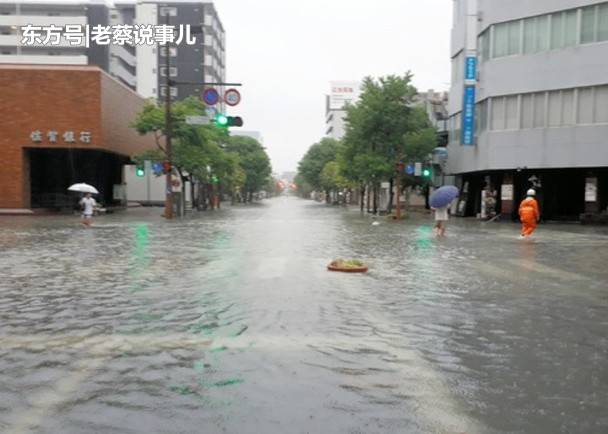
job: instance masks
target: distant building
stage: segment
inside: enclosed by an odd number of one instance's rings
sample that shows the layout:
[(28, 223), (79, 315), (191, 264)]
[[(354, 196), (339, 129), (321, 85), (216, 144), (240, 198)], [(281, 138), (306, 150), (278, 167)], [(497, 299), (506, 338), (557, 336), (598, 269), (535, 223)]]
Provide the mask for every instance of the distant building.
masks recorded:
[(345, 134), (345, 123), (346, 113), (345, 109), (347, 105), (355, 103), (359, 99), (361, 83), (353, 81), (332, 81), (330, 84), (331, 90), (329, 95), (326, 95), (326, 136), (339, 140), (343, 138)]
[[(168, 0), (137, 0), (135, 19), (137, 24), (163, 25), (161, 24), (178, 25), (182, 24), (191, 26), (192, 36), (196, 38), (196, 44), (169, 48), (146, 45), (138, 45), (136, 49), (137, 67), (137, 92), (146, 98), (163, 98), (166, 94), (165, 82), (167, 74), (173, 81), (193, 84), (181, 84), (170, 89), (171, 97), (175, 99), (183, 99), (191, 95), (200, 96), (205, 88), (201, 83), (212, 83), (225, 82), (226, 74), (226, 38), (224, 29), (213, 3), (204, 3), (200, 1)], [(166, 66), (166, 58), (168, 54), (170, 66), (168, 72)]]
[[(163, 98), (166, 94), (165, 80), (168, 73), (173, 81), (185, 83), (173, 87), (170, 91), (173, 99), (183, 99), (192, 95), (200, 96), (206, 87), (202, 83), (226, 82), (225, 32), (214, 5), (210, 2), (175, 0), (116, 0), (112, 2), (104, 0), (30, 0), (6, 1), (0, 2), (0, 64), (97, 65), (119, 81), (137, 92), (145, 98)], [(98, 45), (91, 41), (88, 49), (84, 43), (76, 47), (64, 38), (59, 45), (23, 46), (21, 27), (28, 24), (44, 26), (88, 25), (90, 29), (94, 26), (136, 25), (190, 25), (191, 35), (197, 40), (194, 45), (181, 44), (177, 47), (164, 47), (156, 45), (135, 45), (127, 43), (123, 45)], [(168, 54), (170, 62), (169, 70), (165, 67)]]
[(38, 64), (61, 65), (85, 65), (90, 64), (97, 65), (108, 72), (109, 66), (108, 46), (93, 45), (87, 49), (84, 43), (79, 46), (71, 45), (69, 41), (64, 38), (60, 40), (58, 45), (51, 45), (26, 46), (22, 45), (22, 34), (20, 28), (29, 24), (38, 26), (95, 25), (108, 25), (108, 4), (103, 0), (75, 1), (39, 0), (24, 0), (12, 1), (0, 1), (0, 64)]

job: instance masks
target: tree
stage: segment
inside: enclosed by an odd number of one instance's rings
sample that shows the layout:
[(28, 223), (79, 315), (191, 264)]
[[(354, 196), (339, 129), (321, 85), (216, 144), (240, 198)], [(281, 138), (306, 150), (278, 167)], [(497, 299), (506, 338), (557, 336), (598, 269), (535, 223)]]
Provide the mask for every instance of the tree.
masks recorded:
[(298, 168), (298, 172), (301, 176), (303, 181), (309, 184), (313, 189), (325, 191), (329, 201), (329, 191), (323, 185), (321, 179), (321, 174), (325, 166), (336, 159), (341, 142), (331, 138), (324, 138), (318, 143), (312, 145), (299, 163)]
[[(187, 115), (204, 115), (206, 106), (194, 96), (172, 104), (172, 136), (173, 140), (172, 157), (170, 162), (182, 181), (182, 196), (184, 198), (186, 174), (190, 176), (191, 180), (206, 184), (210, 183), (212, 178), (220, 176), (229, 181), (239, 181), (234, 172), (238, 166), (234, 156), (228, 156), (221, 148), (219, 144), (228, 140), (228, 130), (213, 125), (199, 126), (188, 125), (185, 121)], [(137, 117), (132, 126), (142, 135), (152, 133), (155, 138), (157, 149), (132, 157), (136, 161), (141, 161), (147, 159), (154, 161), (169, 161), (165, 146), (165, 110), (163, 106), (149, 101), (144, 107)]]
[(244, 176), (244, 181), (241, 189), (244, 200), (249, 202), (253, 199), (253, 194), (264, 189), (267, 183), (272, 171), (270, 160), (263, 146), (256, 140), (252, 138), (243, 136), (231, 136), (228, 141), (225, 149), (229, 152), (237, 155), (240, 167)]
[(377, 195), (379, 184), (384, 180), (390, 180), (392, 188), (396, 162), (422, 161), (436, 145), (436, 135), (424, 110), (416, 105), (417, 89), (411, 84), (412, 76), (408, 71), (403, 77), (391, 75), (377, 80), (367, 77), (364, 81), (359, 102), (346, 108), (346, 133), (343, 141), (344, 145), (340, 152), (339, 159), (342, 174), (351, 181), (359, 184), (362, 188), (367, 185), (373, 187), (374, 197), (374, 212), (378, 212)]

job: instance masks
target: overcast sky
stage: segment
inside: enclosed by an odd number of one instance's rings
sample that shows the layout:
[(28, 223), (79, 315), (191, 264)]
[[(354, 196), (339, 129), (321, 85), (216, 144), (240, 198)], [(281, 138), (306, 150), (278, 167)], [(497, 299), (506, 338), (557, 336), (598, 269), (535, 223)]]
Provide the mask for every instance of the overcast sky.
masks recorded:
[(329, 91), (329, 80), (358, 80), (367, 75), (401, 74), (410, 69), (415, 74), (414, 83), (420, 90), (448, 90), (450, 74), (449, 51), (452, 1), (445, 0), (214, 0), (227, 36), (227, 79), (244, 83), (242, 90), (243, 101), (231, 112), (243, 116), (245, 124), (244, 130), (257, 130), (261, 132), (276, 173), (296, 169), (298, 162), (309, 146), (323, 137), (325, 130), (325, 96)]

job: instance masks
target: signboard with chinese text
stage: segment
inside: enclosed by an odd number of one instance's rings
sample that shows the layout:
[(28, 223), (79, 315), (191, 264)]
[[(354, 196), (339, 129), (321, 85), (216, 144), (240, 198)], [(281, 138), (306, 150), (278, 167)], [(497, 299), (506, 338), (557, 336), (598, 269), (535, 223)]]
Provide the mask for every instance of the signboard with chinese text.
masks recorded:
[(474, 56), (469, 56), (466, 58), (465, 71), (465, 80), (468, 81), (476, 81), (477, 77), (477, 58)]
[(462, 130), (461, 145), (475, 145), (475, 106), (476, 90), (475, 86), (465, 86), (464, 93), (464, 100), (462, 118)]
[(46, 140), (49, 143), (57, 143), (61, 142), (66, 143), (79, 143), (90, 144), (92, 141), (92, 135), (90, 131), (65, 131), (49, 130), (45, 132), (40, 130), (35, 130), (30, 133), (30, 141), (36, 143), (41, 143)]
[(346, 104), (352, 104), (358, 100), (360, 93), (360, 82), (344, 81), (332, 81), (330, 83), (331, 89), (329, 101), (329, 110), (343, 110)]

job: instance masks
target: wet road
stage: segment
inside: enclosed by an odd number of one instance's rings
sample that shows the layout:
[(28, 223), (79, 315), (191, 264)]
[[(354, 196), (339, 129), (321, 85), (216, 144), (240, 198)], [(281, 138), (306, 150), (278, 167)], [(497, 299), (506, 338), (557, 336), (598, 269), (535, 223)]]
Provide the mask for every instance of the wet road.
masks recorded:
[[(541, 226), (536, 242), (519, 242), (515, 225), (452, 221), (446, 241), (433, 239), (431, 221), (420, 216), (398, 225), (386, 222), (374, 227), (367, 215), (291, 198), (280, 198), (247, 208), (232, 208), (180, 222), (163, 222), (157, 208), (98, 218), (94, 229), (79, 228), (76, 218), (0, 218), (0, 433), (15, 433), (607, 433), (608, 426), (608, 232), (576, 226)], [(360, 257), (372, 266), (368, 275), (330, 274), (324, 266), (335, 257)]]

